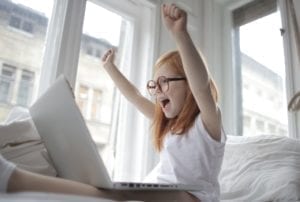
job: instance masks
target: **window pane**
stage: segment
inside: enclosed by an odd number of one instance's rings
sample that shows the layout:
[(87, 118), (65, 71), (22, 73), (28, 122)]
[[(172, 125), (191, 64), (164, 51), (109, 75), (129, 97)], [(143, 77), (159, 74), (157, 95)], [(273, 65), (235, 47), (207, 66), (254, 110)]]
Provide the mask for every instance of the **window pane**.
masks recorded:
[(12, 96), (13, 89), (14, 85), (16, 68), (12, 66), (9, 66), (5, 64), (3, 64), (1, 73), (0, 84), (0, 102), (8, 104)]
[(19, 17), (11, 16), (10, 20), (9, 25), (15, 28), (20, 28), (21, 20)]
[[(92, 136), (111, 175), (113, 171), (112, 165), (114, 160), (113, 147), (116, 145), (110, 145), (110, 134), (112, 122), (112, 115), (114, 99), (114, 85), (104, 69), (101, 65), (101, 56), (106, 50), (113, 47), (117, 50), (118, 54), (117, 61), (121, 58), (119, 48), (125, 35), (128, 30), (126, 26), (129, 22), (124, 18), (118, 14), (110, 11), (98, 5), (88, 1), (86, 7), (82, 37), (81, 42), (81, 48), (77, 76), (75, 92), (78, 105), (82, 112)], [(84, 102), (82, 96), (82, 85), (84, 85), (88, 93), (85, 93)], [(108, 160), (107, 161), (104, 154), (113, 157)]]
[(93, 93), (93, 100), (91, 114), (91, 119), (97, 121), (101, 121), (101, 114), (104, 114), (101, 111), (101, 102), (103, 98), (102, 99), (102, 94), (101, 90), (99, 90), (95, 89)]
[(31, 33), (33, 32), (33, 24), (30, 22), (26, 22), (26, 20), (23, 24), (23, 25), (22, 29), (26, 32)]
[(83, 115), (83, 116), (87, 116), (87, 112), (88, 92), (88, 87), (86, 87), (82, 85), (80, 85), (78, 90), (77, 91), (78, 93), (76, 97), (77, 103), (79, 107), (80, 108)]
[[(287, 121), (287, 111), (285, 79), (285, 68), (283, 46), (283, 41), (280, 32), (281, 24), (280, 13), (276, 12), (269, 15), (249, 23), (240, 27), (240, 41), (242, 77), (242, 103), (244, 120), (243, 127), (243, 135), (273, 134), (282, 135), (287, 135), (288, 130)], [(249, 119), (253, 120), (253, 124), (249, 124)]]
[(19, 86), (17, 101), (17, 104), (24, 106), (28, 106), (31, 100), (29, 99), (31, 98), (34, 79), (34, 73), (29, 71), (23, 70)]
[[(0, 70), (1, 74), (0, 83), (0, 121), (2, 121), (7, 115), (11, 108), (19, 104), (23, 106), (29, 106), (33, 100), (29, 99), (34, 97), (38, 88), (42, 61), (48, 24), (50, 19), (53, 5), (53, 0), (14, 0), (12, 1), (0, 1)], [(12, 71), (7, 68), (13, 66), (14, 70)]]

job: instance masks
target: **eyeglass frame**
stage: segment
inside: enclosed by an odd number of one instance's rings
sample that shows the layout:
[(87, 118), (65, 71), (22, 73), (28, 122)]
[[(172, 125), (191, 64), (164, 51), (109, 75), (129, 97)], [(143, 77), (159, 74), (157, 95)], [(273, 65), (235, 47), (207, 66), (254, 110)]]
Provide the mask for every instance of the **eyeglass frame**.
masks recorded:
[[(155, 88), (156, 90), (157, 86), (160, 91), (161, 92), (167, 92), (169, 89), (169, 82), (171, 81), (175, 81), (186, 80), (186, 77), (171, 77), (161, 76), (157, 78), (157, 81), (151, 80), (150, 79), (147, 83), (147, 87), (146, 85), (149, 94), (152, 96), (156, 95), (156, 91)], [(163, 80), (167, 82), (167, 88), (166, 90), (162, 90), (164, 89), (162, 88), (160, 82), (159, 84), (159, 80), (162, 80), (160, 79), (165, 79)], [(150, 87), (149, 83), (152, 82), (156, 85)], [(155, 90), (154, 91), (154, 93), (151, 93), (151, 89)]]

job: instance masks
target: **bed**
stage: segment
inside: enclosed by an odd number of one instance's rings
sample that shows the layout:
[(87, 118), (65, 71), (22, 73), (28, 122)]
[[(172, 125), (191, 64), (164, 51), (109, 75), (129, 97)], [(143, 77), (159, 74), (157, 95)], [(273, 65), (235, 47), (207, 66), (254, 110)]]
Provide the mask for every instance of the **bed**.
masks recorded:
[(264, 135), (249, 137), (233, 136), (228, 136), (221, 173), (220, 172), (221, 197), (222, 201), (300, 201), (300, 140), (292, 139), (284, 136)]
[[(222, 168), (220, 175), (221, 197), (221, 201), (300, 201), (300, 140), (292, 139), (284, 136), (264, 135), (251, 137), (233, 136), (228, 135)], [(16, 164), (20, 167), (30, 171), (56, 177), (57, 174), (52, 164), (45, 148), (36, 130), (27, 109), (21, 108), (14, 108), (10, 113), (5, 121), (0, 126), (0, 140), (1, 146), (0, 151), (3, 156)], [(71, 195), (40, 193), (29, 192), (27, 193), (5, 194), (0, 194), (0, 201), (31, 201), (38, 201), (46, 198), (55, 201), (85, 201), (90, 202), (111, 201), (104, 199)]]

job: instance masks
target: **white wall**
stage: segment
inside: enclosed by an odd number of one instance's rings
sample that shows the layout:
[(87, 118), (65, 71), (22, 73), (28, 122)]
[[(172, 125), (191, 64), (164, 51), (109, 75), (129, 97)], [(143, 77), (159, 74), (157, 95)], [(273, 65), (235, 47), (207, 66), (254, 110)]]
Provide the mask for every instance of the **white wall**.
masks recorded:
[[(188, 12), (188, 29), (196, 46), (200, 48), (208, 64), (208, 67), (218, 87), (220, 95), (220, 106), (223, 113), (223, 119), (225, 130), (230, 133), (234, 133), (234, 119), (230, 116), (226, 116), (232, 113), (233, 92), (234, 87), (227, 84), (227, 79), (233, 79), (232, 76), (227, 74), (225, 67), (232, 65), (228, 58), (231, 58), (230, 50), (224, 49), (224, 41), (230, 41), (228, 40), (223, 40), (231, 37), (230, 30), (224, 31), (224, 23), (228, 24), (231, 22), (224, 22), (225, 10), (225, 6), (221, 2), (214, 0), (192, 0), (184, 1), (185, 0), (170, 1), (166, 0), (162, 2), (174, 2), (183, 8)], [(160, 54), (176, 47), (163, 25), (161, 24), (159, 52)]]

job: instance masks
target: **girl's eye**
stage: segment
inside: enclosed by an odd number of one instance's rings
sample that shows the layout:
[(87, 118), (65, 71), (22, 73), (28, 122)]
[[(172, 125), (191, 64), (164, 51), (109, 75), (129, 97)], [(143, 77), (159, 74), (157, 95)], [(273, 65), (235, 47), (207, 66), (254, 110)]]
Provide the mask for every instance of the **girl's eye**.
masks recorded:
[(166, 79), (161, 79), (161, 81), (159, 82), (163, 83), (167, 83), (169, 81)]

